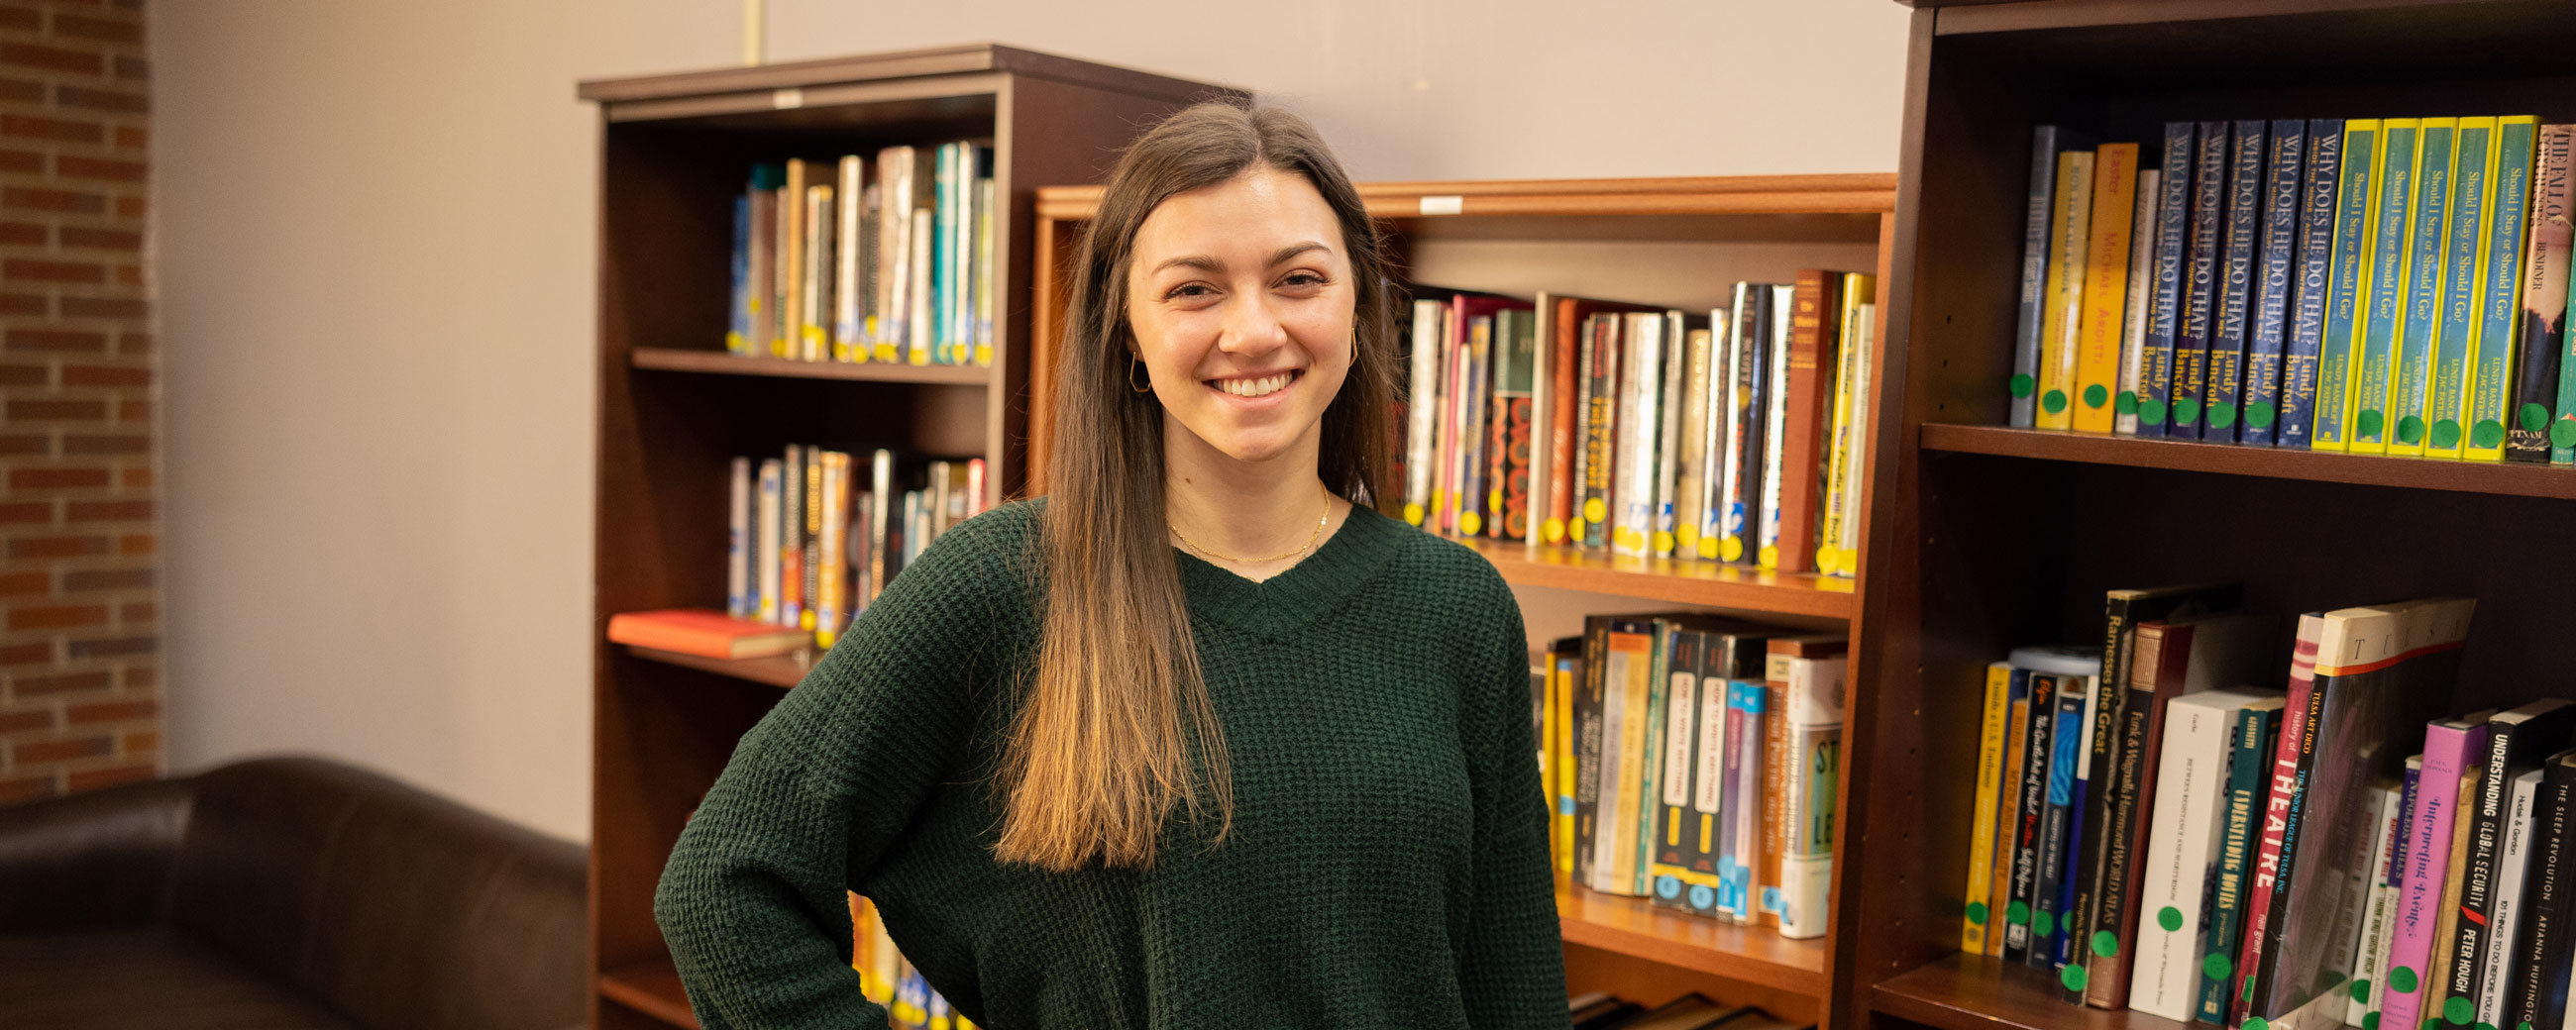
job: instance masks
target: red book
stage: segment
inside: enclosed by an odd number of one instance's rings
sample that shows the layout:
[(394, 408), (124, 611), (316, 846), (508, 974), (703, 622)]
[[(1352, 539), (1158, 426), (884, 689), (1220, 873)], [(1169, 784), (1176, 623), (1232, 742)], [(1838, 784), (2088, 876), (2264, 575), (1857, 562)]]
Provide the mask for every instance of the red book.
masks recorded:
[(611, 642), (665, 651), (724, 659), (739, 659), (784, 654), (813, 646), (814, 636), (811, 631), (755, 621), (732, 618), (715, 609), (690, 608), (614, 614), (606, 631)]
[(2323, 627), (2323, 613), (2311, 613), (2300, 616), (2270, 789), (2262, 818), (2259, 849), (2249, 882), (2244, 910), (2245, 929), (2235, 973), (2238, 988), (2231, 1003), (2231, 1026), (2241, 1021), (2250, 1008), (2247, 986), (2254, 977), (2262, 955), (2272, 897), (2278, 885), (2285, 835), (2298, 786), (2297, 771), (2302, 737), (2309, 729), (2314, 691), (2314, 675)]
[(1778, 572), (1812, 572), (1817, 521), (1819, 473), (1824, 433), (1825, 400), (1833, 391), (1831, 362), (1837, 351), (1841, 274), (1802, 268), (1796, 276), (1788, 353), (1780, 476), (1780, 522), (1776, 545)]

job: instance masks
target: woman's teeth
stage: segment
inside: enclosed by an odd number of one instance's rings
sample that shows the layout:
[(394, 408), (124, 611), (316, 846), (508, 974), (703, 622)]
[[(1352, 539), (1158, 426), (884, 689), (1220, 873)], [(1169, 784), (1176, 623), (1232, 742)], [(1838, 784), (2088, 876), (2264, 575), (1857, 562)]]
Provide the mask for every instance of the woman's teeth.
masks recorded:
[(1236, 379), (1215, 381), (1216, 388), (1231, 394), (1248, 398), (1264, 396), (1286, 387), (1294, 377), (1293, 373), (1282, 373), (1276, 375), (1255, 379)]

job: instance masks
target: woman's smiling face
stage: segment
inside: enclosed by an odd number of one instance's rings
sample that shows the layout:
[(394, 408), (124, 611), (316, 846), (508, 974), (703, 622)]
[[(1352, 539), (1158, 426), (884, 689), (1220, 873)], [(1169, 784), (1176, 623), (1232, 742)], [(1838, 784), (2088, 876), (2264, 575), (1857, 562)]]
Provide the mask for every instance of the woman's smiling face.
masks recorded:
[(1311, 456), (1319, 447), (1320, 419), (1351, 367), (1356, 296), (1341, 230), (1330, 206), (1306, 179), (1292, 172), (1258, 165), (1222, 183), (1168, 197), (1150, 213), (1136, 232), (1125, 313), (1140, 357), (1164, 411), (1166, 448), (1201, 445), (1241, 462), (1261, 462), (1301, 452)]

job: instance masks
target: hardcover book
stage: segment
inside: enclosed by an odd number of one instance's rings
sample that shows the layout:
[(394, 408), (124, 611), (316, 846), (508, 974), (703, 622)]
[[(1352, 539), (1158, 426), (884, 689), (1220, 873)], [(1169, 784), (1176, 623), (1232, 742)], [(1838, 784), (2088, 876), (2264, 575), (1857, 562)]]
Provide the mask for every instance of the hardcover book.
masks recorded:
[(2167, 709), (2167, 727), (2159, 748), (2157, 784), (2151, 807), (2154, 833), (2148, 840), (2139, 892), (2139, 916), (2128, 1002), (2132, 1009), (2178, 1021), (2191, 1021), (2205, 976), (2203, 956), (2212, 942), (2211, 894), (2230, 815), (2228, 792), (2240, 735), (2250, 714), (2259, 735), (2266, 712), (2275, 719), (2284, 699), (2277, 693), (2245, 690), (2211, 690), (2173, 698)]

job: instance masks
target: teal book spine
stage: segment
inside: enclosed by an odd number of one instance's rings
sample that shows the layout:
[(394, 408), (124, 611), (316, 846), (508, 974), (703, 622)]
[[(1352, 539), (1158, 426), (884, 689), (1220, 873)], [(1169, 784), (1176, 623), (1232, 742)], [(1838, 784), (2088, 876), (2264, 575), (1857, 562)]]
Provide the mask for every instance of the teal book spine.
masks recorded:
[(933, 226), (930, 239), (929, 283), (932, 362), (948, 364), (951, 337), (949, 292), (954, 286), (950, 272), (953, 176), (957, 143), (941, 144), (935, 153), (933, 181)]
[(2405, 316), (2410, 216), (2416, 195), (2415, 182), (2418, 123), (2412, 119), (2390, 119), (2383, 122), (2384, 142), (2377, 174), (2376, 209), (2372, 226), (2372, 253), (2369, 274), (2369, 297), (2362, 343), (2355, 358), (2354, 430), (2347, 447), (2353, 453), (2385, 453), (2389, 429), (2387, 414), (2396, 346)]
[(2423, 414), (2429, 404), (2432, 355), (2440, 345), (2447, 234), (2454, 166), (2456, 118), (2423, 118), (2418, 140), (2416, 198), (2408, 232), (2409, 270), (2403, 327), (2393, 369), (2393, 390), (2386, 414), (2395, 424), (2386, 442), (2386, 454), (2406, 456), (2422, 456), (2427, 434)]
[(2239, 980), (2235, 975), (2246, 910), (2246, 887), (2255, 857), (2275, 744), (2283, 709), (2277, 706), (2242, 710), (2233, 736), (2234, 758), (2228, 767), (2227, 810), (2214, 889), (2209, 901), (2208, 932), (2202, 960), (2203, 975), (2197, 1000), (2199, 1021), (2224, 1026), (2230, 1007), (2229, 988)]
[(2310, 445), (2311, 449), (2344, 451), (2351, 433), (2351, 389), (2354, 360), (2367, 301), (2367, 274), (2371, 252), (2368, 246), (2375, 171), (2382, 133), (2377, 120), (2358, 120), (2345, 123), (2338, 199), (2333, 230), (2330, 290), (2325, 312), (2326, 323), (2318, 361), (2318, 380)]
[(2468, 381), (2459, 418), (2468, 435), (2465, 460), (2501, 462), (2512, 397), (2511, 378), (2519, 329), (2524, 250), (2529, 219), (2538, 125), (2534, 116), (2500, 118), (2496, 136), (2497, 159), (2485, 257), (2486, 266), (2475, 349), (2468, 359)]
[(2478, 314), (2484, 273), (2482, 264), (2492, 197), (2490, 176), (2495, 130), (2493, 118), (2464, 118), (2455, 135), (2450, 224), (2445, 249), (2445, 283), (2441, 304), (2441, 329), (2431, 358), (2432, 376), (2430, 399), (2421, 417), (2426, 427), (2425, 453), (2427, 457), (2459, 459), (2464, 428), (2459, 420), (2466, 391), (2466, 357), (2477, 349)]

